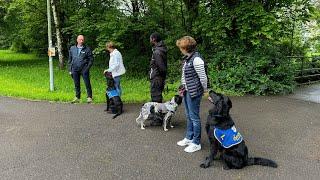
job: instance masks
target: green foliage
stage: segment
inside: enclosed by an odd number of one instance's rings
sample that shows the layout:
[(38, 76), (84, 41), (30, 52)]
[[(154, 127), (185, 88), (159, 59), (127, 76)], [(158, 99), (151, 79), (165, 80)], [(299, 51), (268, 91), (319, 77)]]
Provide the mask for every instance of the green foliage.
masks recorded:
[[(218, 52), (212, 59), (209, 67), (210, 71), (210, 77), (211, 83), (214, 89), (221, 89), (222, 91), (231, 92), (239, 94), (246, 94), (246, 93), (258, 95), (263, 95), (285, 93), (293, 91), (294, 79), (293, 75), (294, 71), (289, 59), (284, 56), (280, 50), (282, 48), (272, 47), (268, 47), (261, 49), (255, 49), (250, 52), (246, 52), (247, 56), (243, 56), (244, 52), (237, 50), (228, 49)], [(264, 51), (264, 55), (260, 53)]]
[[(64, 43), (69, 47), (75, 43), (75, 39), (78, 34), (85, 35), (87, 44), (94, 50), (95, 58), (95, 67), (105, 69), (109, 58), (105, 50), (105, 42), (114, 40), (123, 56), (127, 72), (127, 76), (146, 79), (149, 68), (149, 62), (151, 54), (151, 46), (149, 40), (150, 33), (157, 31), (161, 34), (168, 48), (168, 83), (179, 81), (181, 76), (181, 54), (175, 43), (182, 35), (190, 35), (196, 38), (199, 50), (209, 64), (212, 83), (214, 88), (222, 91), (239, 94), (273, 94), (290, 92), (294, 84), (292, 67), (294, 63), (288, 62), (287, 55), (303, 55), (310, 45), (317, 49), (317, 36), (307, 41), (303, 37), (303, 24), (310, 19), (317, 21), (319, 16), (318, 4), (312, 5), (308, 0), (250, 1), (240, 0), (236, 1), (232, 0), (200, 1), (196, 0), (191, 1), (171, 0), (173, 1), (159, 0), (125, 1), (113, 0), (88, 0), (84, 1), (70, 0), (68, 1), (60, 1), (61, 21)], [(9, 42), (13, 50), (22, 52), (33, 51), (39, 54), (46, 52), (47, 43), (46, 14), (46, 2), (38, 0), (14, 0), (0, 4), (0, 15), (5, 14), (0, 20), (2, 26), (3, 34), (0, 38), (0, 46)]]

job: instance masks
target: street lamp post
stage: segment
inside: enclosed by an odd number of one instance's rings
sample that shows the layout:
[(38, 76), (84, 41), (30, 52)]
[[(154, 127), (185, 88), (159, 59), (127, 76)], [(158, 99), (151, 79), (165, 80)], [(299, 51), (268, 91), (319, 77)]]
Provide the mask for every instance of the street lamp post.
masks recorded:
[(51, 19), (50, 4), (50, 0), (47, 0), (47, 13), (48, 29), (48, 50), (49, 62), (49, 66), (50, 82), (50, 91), (54, 91), (54, 84), (53, 67), (52, 56), (54, 56), (55, 52), (54, 48), (52, 46), (52, 42), (51, 25)]

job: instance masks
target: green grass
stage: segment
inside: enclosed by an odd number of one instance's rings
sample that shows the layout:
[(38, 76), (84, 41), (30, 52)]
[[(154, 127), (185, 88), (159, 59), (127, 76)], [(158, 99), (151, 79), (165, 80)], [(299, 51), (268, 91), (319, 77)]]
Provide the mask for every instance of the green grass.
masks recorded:
[[(59, 70), (57, 60), (54, 60), (54, 78), (55, 92), (49, 92), (49, 76), (48, 57), (40, 58), (32, 54), (15, 53), (8, 50), (0, 50), (0, 95), (3, 96), (17, 97), (35, 100), (43, 100), (63, 102), (70, 102), (74, 97), (74, 84), (67, 70)], [(122, 99), (125, 103), (140, 102), (145, 102), (150, 101), (150, 91), (149, 84), (147, 77), (139, 78), (133, 78), (126, 74), (121, 78), (121, 85), (123, 92)], [(105, 103), (105, 79), (102, 73), (106, 66), (106, 65), (95, 63), (90, 72), (94, 103)], [(177, 82), (168, 86), (169, 92), (163, 95), (167, 101), (169, 99), (175, 94), (175, 90), (179, 83)], [(86, 102), (86, 93), (83, 81), (81, 79), (81, 96), (82, 102)]]

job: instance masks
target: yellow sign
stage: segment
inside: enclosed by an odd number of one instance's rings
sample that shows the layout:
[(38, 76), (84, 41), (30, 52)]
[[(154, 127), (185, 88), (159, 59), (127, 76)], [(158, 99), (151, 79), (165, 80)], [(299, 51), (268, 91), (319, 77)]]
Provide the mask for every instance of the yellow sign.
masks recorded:
[(48, 56), (51, 57), (55, 56), (55, 48), (48, 48)]

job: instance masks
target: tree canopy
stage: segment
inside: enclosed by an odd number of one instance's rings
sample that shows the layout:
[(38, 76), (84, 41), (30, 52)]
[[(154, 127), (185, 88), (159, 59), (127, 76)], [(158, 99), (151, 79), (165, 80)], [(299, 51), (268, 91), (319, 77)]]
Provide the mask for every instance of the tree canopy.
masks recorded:
[[(181, 54), (175, 46), (175, 41), (183, 35), (192, 35), (199, 44), (198, 48), (210, 66), (210, 78), (214, 88), (224, 90), (241, 93), (264, 94), (273, 94), (291, 91), (294, 84), (292, 67), (286, 56), (296, 54), (303, 54), (306, 50), (306, 44), (303, 40), (304, 34), (303, 26), (313, 19), (316, 27), (319, 27), (319, 10), (317, 1), (301, 0), (218, 0), (100, 0), (52, 0), (50, 4), (54, 6), (62, 36), (62, 52), (66, 57), (68, 47), (75, 43), (75, 37), (79, 34), (85, 35), (87, 44), (92, 48), (98, 61), (104, 62), (106, 57), (105, 48), (105, 43), (111, 40), (117, 43), (125, 58), (125, 63), (131, 75), (142, 76), (147, 74), (150, 51), (149, 35), (156, 31), (162, 35), (169, 49), (169, 80), (176, 80), (180, 73), (177, 69), (180, 65), (179, 61)], [(40, 0), (1, 0), (0, 5), (0, 28), (1, 32), (0, 39), (0, 47), (6, 46), (18, 51), (33, 51), (39, 53), (46, 53), (47, 42), (46, 1)], [(309, 39), (314, 48), (319, 48), (319, 36), (317, 35)]]

